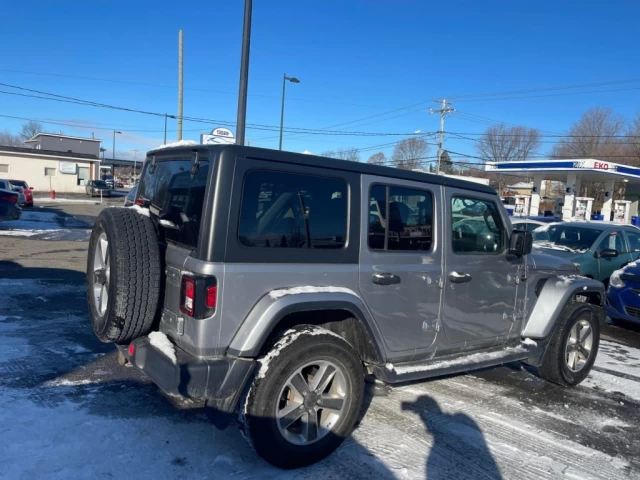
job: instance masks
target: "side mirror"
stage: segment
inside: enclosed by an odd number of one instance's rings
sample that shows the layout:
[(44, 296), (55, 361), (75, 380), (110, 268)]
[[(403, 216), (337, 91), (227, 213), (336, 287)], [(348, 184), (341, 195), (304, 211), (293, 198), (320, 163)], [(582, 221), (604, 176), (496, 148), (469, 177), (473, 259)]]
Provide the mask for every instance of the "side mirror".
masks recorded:
[(532, 249), (533, 237), (531, 233), (524, 230), (514, 230), (511, 235), (509, 239), (509, 246), (508, 253), (519, 257), (527, 254), (531, 253)]
[(599, 257), (597, 258), (616, 258), (618, 255), (618, 251), (614, 249), (605, 249), (599, 252)]

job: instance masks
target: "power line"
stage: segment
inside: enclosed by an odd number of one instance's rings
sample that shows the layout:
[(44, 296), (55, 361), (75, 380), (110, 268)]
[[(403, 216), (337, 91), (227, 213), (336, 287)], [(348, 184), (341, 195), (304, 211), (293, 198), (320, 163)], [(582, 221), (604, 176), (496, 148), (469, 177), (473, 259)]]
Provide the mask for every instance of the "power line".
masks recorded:
[[(0, 69), (0, 72), (14, 73), (43, 76), (51, 76), (61, 78), (68, 78), (93, 81), (134, 85), (149, 87), (154, 87), (177, 90), (177, 85), (168, 85), (145, 82), (139, 82), (123, 80), (63, 74), (59, 74), (47, 72), (36, 72), (7, 69)], [(287, 97), (287, 100), (292, 100), (304, 102), (362, 107), (371, 108), (391, 108), (387, 106), (371, 105), (364, 104), (339, 102), (310, 99), (295, 97)], [(208, 89), (189, 87), (185, 87), (185, 90), (238, 96), (238, 91), (227, 91)], [(250, 94), (247, 96), (254, 97), (280, 99), (278, 95), (254, 94)]]
[(640, 79), (627, 79), (629, 80), (610, 81), (562, 86), (537, 88), (533, 89), (520, 90), (484, 93), (450, 96), (450, 98), (455, 99), (486, 97), (504, 96), (511, 95), (560, 90), (584, 88), (631, 83), (636, 83), (640, 82)]

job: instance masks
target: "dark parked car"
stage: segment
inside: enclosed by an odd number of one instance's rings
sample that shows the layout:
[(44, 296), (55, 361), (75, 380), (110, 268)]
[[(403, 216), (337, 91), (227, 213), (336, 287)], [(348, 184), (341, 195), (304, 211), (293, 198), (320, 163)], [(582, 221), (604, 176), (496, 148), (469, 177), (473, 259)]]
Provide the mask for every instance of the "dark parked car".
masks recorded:
[(20, 218), (21, 213), (21, 209), (18, 205), (18, 200), (19, 196), (18, 192), (11, 192), (2, 190), (0, 193), (0, 221), (5, 221), (16, 220)]
[(605, 307), (609, 316), (614, 320), (623, 320), (640, 324), (640, 266), (637, 262), (632, 262), (622, 269), (614, 271), (610, 278)]
[(28, 186), (27, 182), (22, 180), (17, 180), (9, 179), (9, 182), (15, 187), (21, 187), (26, 198), (24, 207), (33, 207), (33, 188)]
[(86, 185), (85, 190), (87, 195), (94, 196), (111, 196), (112, 189), (108, 186), (106, 182), (102, 180), (92, 180)]

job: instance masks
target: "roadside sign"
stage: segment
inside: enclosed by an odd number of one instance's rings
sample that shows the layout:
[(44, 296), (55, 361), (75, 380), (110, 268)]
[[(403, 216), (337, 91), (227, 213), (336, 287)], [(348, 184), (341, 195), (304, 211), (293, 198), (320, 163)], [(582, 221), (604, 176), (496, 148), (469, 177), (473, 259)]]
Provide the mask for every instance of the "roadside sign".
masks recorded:
[(201, 134), (201, 144), (205, 145), (218, 144), (235, 144), (235, 138), (233, 133), (229, 129), (223, 128), (214, 128), (210, 134)]

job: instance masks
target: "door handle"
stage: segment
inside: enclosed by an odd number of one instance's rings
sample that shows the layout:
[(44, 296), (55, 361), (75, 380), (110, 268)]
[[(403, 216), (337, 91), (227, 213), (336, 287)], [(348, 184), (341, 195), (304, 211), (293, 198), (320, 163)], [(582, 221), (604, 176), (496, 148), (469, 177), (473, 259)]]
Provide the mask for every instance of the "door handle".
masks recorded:
[(470, 282), (472, 279), (471, 275), (467, 273), (460, 273), (453, 271), (455, 272), (451, 272), (449, 276), (449, 280), (453, 283), (463, 283)]
[(401, 280), (400, 277), (390, 273), (375, 273), (372, 278), (372, 283), (379, 285), (386, 285), (399, 284)]

